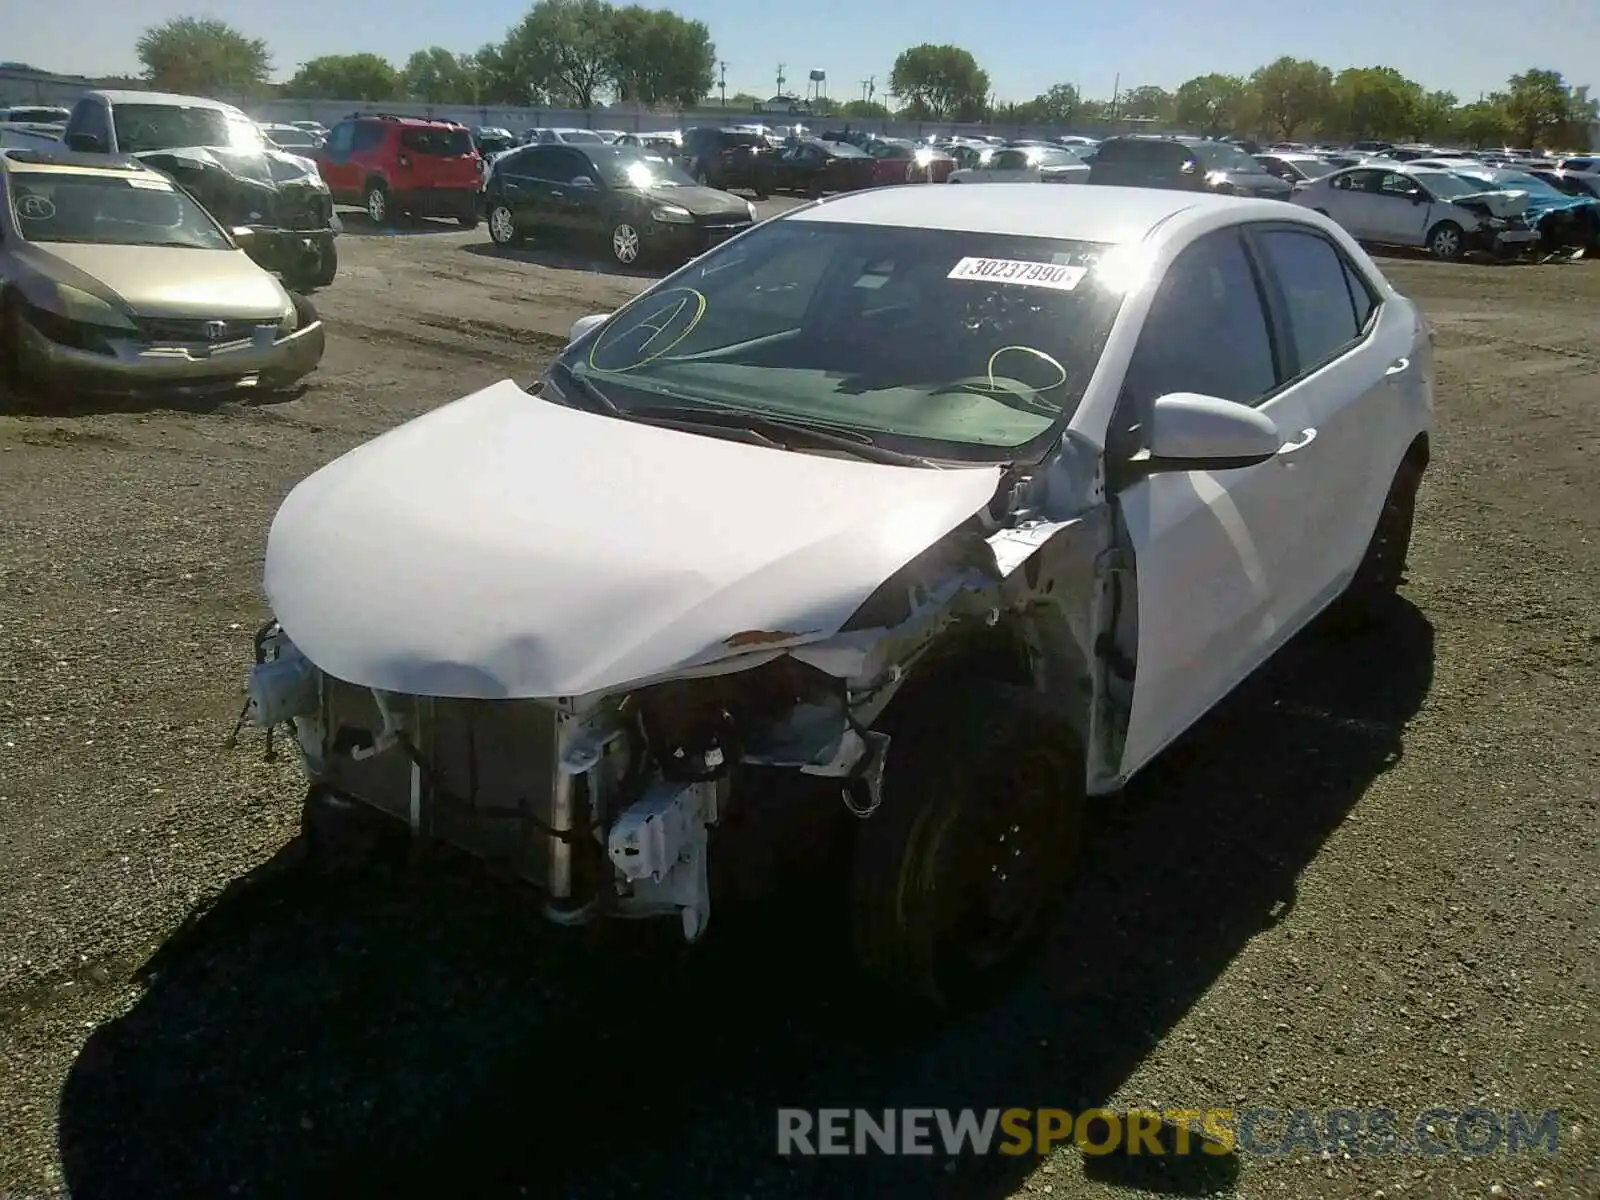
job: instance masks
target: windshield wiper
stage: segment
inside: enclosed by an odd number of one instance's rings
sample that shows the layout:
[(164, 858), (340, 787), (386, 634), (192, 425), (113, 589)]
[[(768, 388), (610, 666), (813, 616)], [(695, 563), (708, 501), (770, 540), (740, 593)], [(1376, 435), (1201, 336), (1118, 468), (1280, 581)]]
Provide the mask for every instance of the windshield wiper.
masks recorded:
[(937, 466), (924, 457), (880, 447), (866, 433), (847, 427), (750, 413), (745, 411), (689, 406), (653, 405), (629, 409), (622, 415), (627, 419), (679, 428), (699, 427), (742, 431), (759, 435), (775, 446), (793, 450), (797, 444), (841, 450), (864, 460), (896, 465)]
[(586, 377), (578, 374), (569, 366), (558, 359), (554, 365), (560, 370), (566, 381), (588, 401), (591, 410), (597, 410), (613, 416), (623, 416), (622, 410), (592, 381)]

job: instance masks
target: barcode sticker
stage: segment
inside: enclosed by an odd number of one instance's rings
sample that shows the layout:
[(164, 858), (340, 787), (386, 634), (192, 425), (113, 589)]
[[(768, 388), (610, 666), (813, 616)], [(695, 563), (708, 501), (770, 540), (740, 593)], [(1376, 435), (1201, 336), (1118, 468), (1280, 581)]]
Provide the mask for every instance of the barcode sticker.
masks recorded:
[(958, 261), (946, 278), (997, 282), (1067, 291), (1074, 290), (1087, 273), (1087, 268), (1044, 262), (968, 257)]

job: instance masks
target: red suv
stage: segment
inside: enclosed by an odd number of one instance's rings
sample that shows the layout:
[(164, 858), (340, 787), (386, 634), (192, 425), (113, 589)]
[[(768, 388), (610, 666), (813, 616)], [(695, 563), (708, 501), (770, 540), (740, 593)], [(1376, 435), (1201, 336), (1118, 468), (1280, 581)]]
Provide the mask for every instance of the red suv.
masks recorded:
[(478, 225), (482, 161), (467, 127), (454, 123), (380, 114), (347, 118), (334, 126), (324, 144), (312, 154), (335, 203), (361, 205), (375, 225), (389, 225), (401, 215), (454, 217), (466, 229)]

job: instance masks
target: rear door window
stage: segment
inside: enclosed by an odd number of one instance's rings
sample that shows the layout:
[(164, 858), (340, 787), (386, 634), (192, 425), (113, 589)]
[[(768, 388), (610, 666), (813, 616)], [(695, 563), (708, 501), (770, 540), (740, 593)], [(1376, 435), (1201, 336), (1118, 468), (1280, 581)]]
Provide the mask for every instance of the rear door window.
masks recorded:
[(401, 144), (404, 149), (421, 154), (436, 157), (460, 157), (469, 155), (474, 151), (470, 133), (464, 129), (457, 129), (422, 127), (407, 127), (401, 130)]
[(1300, 375), (1308, 374), (1344, 352), (1359, 339), (1361, 326), (1347, 282), (1343, 258), (1331, 243), (1317, 234), (1286, 229), (1257, 230), (1255, 237), (1268, 266), (1280, 285)]

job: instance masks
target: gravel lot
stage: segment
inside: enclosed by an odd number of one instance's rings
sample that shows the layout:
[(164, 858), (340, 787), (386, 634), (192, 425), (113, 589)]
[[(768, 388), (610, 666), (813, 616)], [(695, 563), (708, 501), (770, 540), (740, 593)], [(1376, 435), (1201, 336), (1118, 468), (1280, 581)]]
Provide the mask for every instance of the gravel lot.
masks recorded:
[[(645, 283), (537, 252), (495, 253), (481, 230), (372, 235), (352, 216), (341, 278), (317, 299), (331, 326), (328, 356), (305, 396), (272, 406), (0, 417), (0, 1196), (343, 1196), (428, 1191), (464, 1195), (1065, 1197), (1218, 1191), (1246, 1196), (1600, 1196), (1600, 811), (1600, 483), (1600, 265), (1492, 267), (1385, 259), (1396, 284), (1420, 299), (1440, 330), (1439, 428), (1406, 598), (1393, 628), (1352, 647), (1301, 639), (1172, 751), (1108, 818), (1094, 867), (1035, 983), (983, 1017), (943, 1030), (891, 1027), (836, 966), (825, 916), (800, 905), (734, 923), (682, 974), (647, 950), (599, 958), (526, 914), (513, 897), (436, 866), (341, 883), (283, 870), (299, 807), (298, 771), (252, 736), (224, 749), (258, 622), (260, 555), (271, 514), (291, 484), (358, 441), (498, 377), (533, 378), (578, 315), (609, 308)], [(1561, 1108), (1560, 1155), (1477, 1158), (1140, 1158), (781, 1160), (773, 1153), (776, 1106), (1136, 1106)]]

